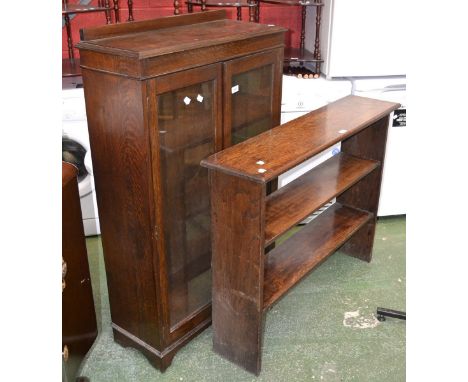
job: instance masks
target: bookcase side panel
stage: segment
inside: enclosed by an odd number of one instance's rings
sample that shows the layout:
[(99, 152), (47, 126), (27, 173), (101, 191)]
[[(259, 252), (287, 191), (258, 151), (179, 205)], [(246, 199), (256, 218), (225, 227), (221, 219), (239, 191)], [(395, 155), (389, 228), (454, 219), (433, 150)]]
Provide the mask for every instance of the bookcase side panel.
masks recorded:
[(146, 96), (144, 84), (140, 81), (95, 71), (83, 69), (83, 78), (89, 131), (97, 198), (101, 225), (103, 250), (106, 268), (112, 323), (119, 336), (131, 338), (131, 344), (136, 341), (156, 350), (161, 348), (161, 343), (157, 305), (158, 298), (153, 271), (153, 247), (151, 222), (148, 217), (151, 210), (152, 189), (151, 178), (150, 148), (145, 120), (145, 110)]
[(212, 245), (213, 249), (212, 260), (213, 284), (213, 345), (216, 352), (247, 370), (256, 374), (260, 372), (263, 325), (263, 317), (264, 247), (264, 210), (265, 184), (250, 182), (242, 178), (233, 177), (210, 169), (210, 179), (212, 218)]

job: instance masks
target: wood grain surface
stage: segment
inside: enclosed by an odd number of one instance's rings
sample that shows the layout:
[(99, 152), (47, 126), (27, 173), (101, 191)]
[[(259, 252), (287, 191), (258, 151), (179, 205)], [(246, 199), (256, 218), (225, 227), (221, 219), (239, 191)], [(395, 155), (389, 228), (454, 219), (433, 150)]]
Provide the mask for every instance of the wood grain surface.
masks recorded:
[[(258, 376), (261, 369), (261, 349), (265, 311), (306, 275), (340, 247), (345, 253), (367, 261), (371, 259), (389, 116), (400, 105), (367, 98), (349, 96), (283, 125), (256, 136), (204, 159), (201, 164), (209, 169), (211, 178), (213, 257), (212, 263), (213, 279), (213, 317), (214, 351)], [(342, 142), (342, 153), (329, 159), (294, 181), (267, 196), (267, 182), (340, 141)], [(271, 250), (269, 244), (282, 233), (334, 197), (338, 201), (285, 242)], [(262, 305), (259, 313), (259, 298)]]
[(266, 201), (266, 213), (265, 246), (269, 244), (282, 234), (333, 198), (340, 194), (379, 166), (379, 162), (357, 158), (346, 154), (340, 153), (283, 187), (268, 197)]
[(332, 207), (328, 209), (307, 225), (299, 232), (277, 247), (268, 254), (265, 266), (264, 297), (264, 309), (268, 308), (293, 286), (330, 255), (334, 253), (337, 249), (371, 218), (372, 214), (335, 203)]
[(384, 163), (388, 129), (389, 123), (389, 116), (384, 116), (366, 129), (358, 134), (342, 142), (342, 152), (368, 159), (379, 161), (383, 165), (358, 182), (338, 197), (337, 201), (343, 204), (371, 212), (375, 216), (343, 246), (342, 251), (352, 256), (368, 262), (371, 261), (374, 240), (381, 186), (382, 175)]
[[(231, 83), (234, 73), (249, 76), (252, 71), (272, 73), (268, 81), (260, 75), (250, 77), (262, 83), (261, 91), (272, 95), (261, 102), (266, 115), (245, 112), (245, 140), (256, 133), (256, 119), (261, 117), (269, 121), (261, 127), (268, 130), (279, 123), (281, 84), (281, 58), (285, 28), (220, 20), (225, 11), (200, 13), (138, 23), (129, 23), (83, 31), (84, 40), (79, 44), (91, 147), (107, 275), (114, 340), (125, 346), (131, 346), (142, 352), (152, 364), (164, 371), (170, 364), (177, 350), (211, 323), (211, 271), (210, 208), (207, 169), (200, 167), (200, 160), (224, 147), (223, 137), (230, 134), (233, 127), (225, 123), (224, 113), (228, 110), (236, 115), (256, 106), (245, 102), (236, 103), (223, 97), (222, 90)], [(252, 354), (259, 354), (258, 346), (252, 344)], [(260, 318), (262, 301), (259, 297), (257, 307)]]
[(264, 201), (266, 190), (265, 185), (251, 182), (245, 179), (228, 176), (220, 172), (210, 171), (210, 187), (212, 211), (212, 238), (213, 256), (212, 261), (213, 283), (213, 345), (216, 352), (235, 363), (256, 374), (260, 371), (263, 328), (262, 318), (263, 298), (263, 279), (264, 271), (263, 264), (264, 248), (263, 243)]
[[(284, 33), (286, 29), (275, 26), (270, 26), (254, 23), (247, 23), (231, 20), (215, 20), (215, 21), (182, 25), (177, 26), (178, 38), (177, 45), (171, 38), (174, 32), (173, 28), (169, 27), (144, 32), (140, 32), (136, 37), (133, 33), (120, 35), (112, 37), (83, 41), (77, 44), (77, 47), (98, 52), (103, 52), (126, 56), (135, 57), (142, 59), (165, 54), (189, 50), (232, 42), (275, 33)], [(182, 16), (171, 16), (175, 18), (183, 17)]]
[[(155, 278), (150, 271), (153, 267), (153, 256), (158, 256), (152, 243), (153, 228), (147, 215), (153, 201), (151, 197), (151, 168), (148, 135), (145, 126), (144, 104), (141, 100), (146, 98), (144, 83), (137, 81), (83, 69), (83, 80), (94, 173), (102, 236), (102, 242), (107, 275), (112, 321), (137, 337), (142, 337), (151, 346), (158, 349), (162, 346), (161, 331), (159, 327)], [(149, 305), (146, 301), (154, 301)]]
[[(70, 382), (76, 377), (81, 363), (94, 342), (98, 334), (96, 317), (90, 275), (82, 217), (77, 177), (78, 169), (71, 164), (62, 162), (62, 297), (62, 349), (66, 346), (68, 350), (68, 359), (64, 359), (65, 372)], [(57, 257), (57, 262), (61, 261)]]
[(81, 40), (83, 41), (107, 38), (131, 34), (132, 33), (139, 33), (180, 26), (193, 24), (203, 22), (208, 22), (218, 20), (226, 19), (226, 10), (216, 10), (214, 11), (209, 11), (192, 15), (181, 15), (134, 22), (127, 24), (110, 24), (103, 26), (99, 26), (91, 28), (81, 29), (80, 34)]
[[(278, 127), (232, 147), (215, 154), (202, 161), (201, 165), (237, 175), (246, 177), (258, 182), (266, 182), (277, 177), (282, 173), (308, 159), (329, 147), (357, 133), (374, 122), (387, 115), (399, 107), (400, 104), (355, 96), (347, 96)], [(257, 164), (260, 160), (264, 164)]]

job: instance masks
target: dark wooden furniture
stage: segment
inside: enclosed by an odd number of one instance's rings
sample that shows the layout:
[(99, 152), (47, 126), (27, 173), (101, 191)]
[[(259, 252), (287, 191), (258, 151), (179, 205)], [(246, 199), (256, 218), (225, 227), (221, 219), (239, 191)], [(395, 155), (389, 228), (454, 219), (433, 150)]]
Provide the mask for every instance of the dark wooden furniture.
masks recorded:
[(193, 7), (196, 6), (201, 8), (201, 11), (205, 11), (211, 7), (235, 7), (237, 11), (237, 20), (240, 21), (242, 20), (242, 8), (246, 6), (249, 10), (249, 22), (258, 22), (258, 0), (186, 0), (187, 8), (189, 13), (193, 13)]
[(226, 11), (220, 10), (195, 13), (124, 24), (115, 24), (82, 31), (83, 41), (79, 43), (90, 140), (106, 267), (114, 337), (117, 342), (140, 349), (161, 371), (169, 367), (176, 350), (211, 323), (211, 259), (208, 172), (198, 164), (202, 159), (213, 153), (271, 128), (279, 123), (280, 111), (282, 55), (285, 28), (226, 20)]
[(71, 164), (62, 162), (62, 353), (64, 370), (68, 381), (74, 381), (80, 364), (92, 345), (97, 336), (97, 326), (89, 269), (81, 211), (77, 177), (78, 169)]
[[(310, 74), (315, 78), (319, 78), (321, 67), (323, 60), (321, 57), (320, 44), (320, 33), (322, 8), (324, 4), (321, 0), (259, 0), (258, 9), (258, 14), (260, 11), (260, 3), (269, 3), (290, 6), (300, 6), (302, 11), (301, 14), (301, 24), (300, 47), (298, 48), (286, 47), (284, 57), (285, 65), (285, 74), (292, 70), (288, 67), (292, 63), (298, 63), (302, 68), (305, 63), (313, 63), (316, 69)], [(307, 7), (315, 7), (316, 11), (315, 26), (315, 37), (314, 52), (312, 53), (305, 48), (306, 28)]]
[[(106, 24), (112, 23), (112, 10), (114, 10), (114, 19), (116, 23), (120, 22), (120, 15), (119, 0), (113, 0), (113, 4), (111, 5), (109, 0), (98, 0), (97, 5), (89, 4), (83, 4), (77, 3), (73, 4), (69, 4), (69, 0), (62, 0), (62, 15), (64, 19), (67, 36), (68, 55), (68, 59), (62, 59), (62, 77), (80, 76), (80, 60), (75, 58), (72, 39), (70, 15), (75, 14), (79, 14), (99, 12), (104, 12), (106, 19)], [(128, 0), (128, 12), (129, 12), (127, 21), (133, 21), (133, 0)]]
[[(387, 133), (390, 112), (398, 108), (398, 104), (353, 96), (348, 96), (299, 118), (202, 160), (202, 166), (209, 168), (212, 219), (213, 327), (213, 341), (215, 351), (233, 362), (258, 375), (261, 368), (261, 349), (263, 330), (263, 320), (265, 311), (301, 279), (340, 247), (343, 252), (366, 261), (371, 259)], [(267, 182), (327, 148), (341, 140), (342, 152), (270, 195), (265, 192)], [(265, 247), (335, 196), (337, 202), (296, 234), (265, 255)]]

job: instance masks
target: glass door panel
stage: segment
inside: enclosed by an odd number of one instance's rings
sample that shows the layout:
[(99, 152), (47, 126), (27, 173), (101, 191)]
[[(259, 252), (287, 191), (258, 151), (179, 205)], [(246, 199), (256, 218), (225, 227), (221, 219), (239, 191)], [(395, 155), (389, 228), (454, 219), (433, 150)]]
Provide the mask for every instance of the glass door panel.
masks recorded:
[(236, 144), (279, 125), (280, 115), (281, 88), (282, 52), (281, 48), (267, 52), (229, 61), (224, 64), (224, 96), (225, 100), (224, 119), (224, 148)]
[(272, 103), (273, 93), (272, 89), (273, 77), (273, 65), (269, 64), (246, 72), (237, 74), (232, 77), (232, 85), (231, 89), (232, 97), (231, 120), (232, 121), (231, 134), (231, 145), (239, 143), (249, 138), (267, 130), (272, 127)]
[(166, 257), (168, 263), (169, 319), (171, 330), (174, 330), (195, 312), (211, 302), (211, 269), (210, 204), (209, 196), (208, 171), (200, 166), (200, 161), (217, 150), (218, 108), (218, 79), (213, 79), (166, 91), (157, 95), (157, 106), (161, 176), (162, 205), (164, 225), (164, 242)]

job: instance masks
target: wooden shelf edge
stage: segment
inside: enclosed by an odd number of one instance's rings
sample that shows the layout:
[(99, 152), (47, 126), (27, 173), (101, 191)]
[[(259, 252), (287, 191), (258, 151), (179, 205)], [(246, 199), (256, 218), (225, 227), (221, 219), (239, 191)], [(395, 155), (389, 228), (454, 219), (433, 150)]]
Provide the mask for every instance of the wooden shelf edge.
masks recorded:
[[(339, 142), (345, 143), (351, 137), (361, 133), (367, 129), (372, 129), (384, 120), (388, 124), (388, 117), (390, 113), (398, 108), (401, 104), (352, 95), (349, 95), (279, 126), (262, 133), (236, 145), (229, 147), (202, 160), (201, 165), (210, 169), (223, 172), (230, 175), (246, 178), (256, 183), (266, 183)], [(262, 168), (267, 171), (259, 172), (259, 159), (264, 163)], [(282, 149), (279, 156), (278, 148)]]
[(291, 288), (341, 246), (355, 233), (373, 217), (372, 213), (336, 203), (320, 215), (295, 235), (266, 255), (264, 285), (264, 301), (263, 310), (267, 309), (286, 293)]
[(110, 7), (101, 7), (92, 5), (78, 4), (70, 4), (66, 6), (62, 6), (62, 15), (75, 14), (82, 13), (103, 12), (109, 12), (114, 10), (114, 8)]
[[(205, 7), (257, 7), (256, 3), (249, 4), (247, 0), (241, 1), (243, 0), (207, 0), (205, 5), (207, 6)], [(184, 4), (190, 4), (196, 6), (200, 6), (202, 5), (201, 0), (186, 0)]]
[[(266, 204), (265, 247), (269, 245), (284, 233), (335, 197), (342, 193), (379, 167), (380, 163), (378, 161), (363, 159), (343, 153), (339, 153), (322, 163), (267, 197)], [(330, 187), (330, 191), (325, 190)]]
[(260, 0), (260, 2), (280, 5), (301, 6), (314, 6), (319, 7), (324, 5), (325, 4), (321, 2), (317, 2), (309, 0)]
[(284, 53), (284, 59), (283, 61), (288, 63), (295, 62), (323, 62), (323, 59), (319, 58), (316, 58), (313, 53), (306, 49), (302, 50), (299, 48), (292, 48), (288, 47), (290, 48), (285, 48)]

